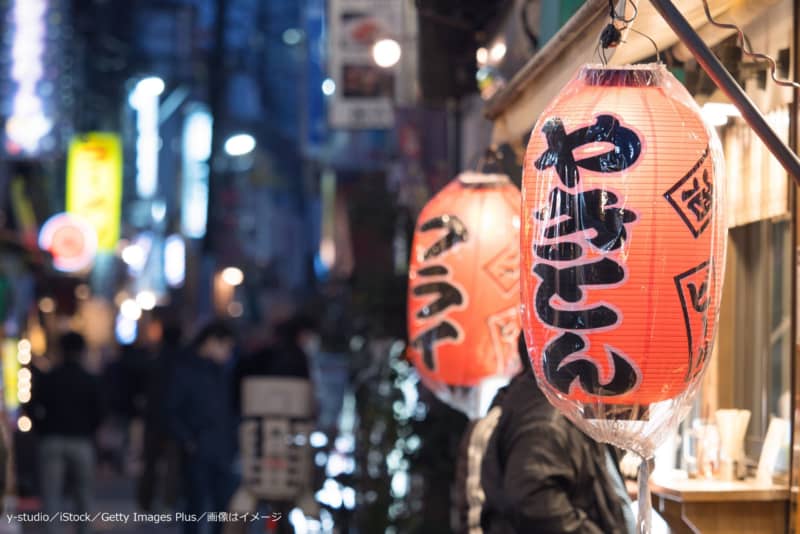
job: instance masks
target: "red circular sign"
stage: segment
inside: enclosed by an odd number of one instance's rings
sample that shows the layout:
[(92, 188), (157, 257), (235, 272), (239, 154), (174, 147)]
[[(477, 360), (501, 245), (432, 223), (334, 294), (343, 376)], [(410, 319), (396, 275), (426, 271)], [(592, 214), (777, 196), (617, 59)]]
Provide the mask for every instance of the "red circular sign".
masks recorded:
[(80, 218), (68, 213), (59, 213), (48, 219), (41, 229), (39, 236), (39, 245), (41, 249), (50, 253), (53, 258), (53, 264), (56, 269), (65, 272), (75, 272), (84, 270), (90, 267), (94, 260), (97, 249), (97, 236), (95, 230)]

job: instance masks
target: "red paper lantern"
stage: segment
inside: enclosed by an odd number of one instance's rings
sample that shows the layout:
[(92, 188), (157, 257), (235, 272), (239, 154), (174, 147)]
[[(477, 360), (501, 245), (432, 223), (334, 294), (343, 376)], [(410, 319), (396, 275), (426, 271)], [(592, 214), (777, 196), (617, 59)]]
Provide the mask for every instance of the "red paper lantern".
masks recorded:
[(591, 416), (580, 403), (599, 405), (645, 405), (674, 398), (692, 389), (708, 363), (717, 319), (724, 263), (725, 225), (722, 214), (724, 177), (718, 139), (712, 129), (705, 126), (696, 104), (682, 85), (660, 64), (618, 68), (584, 67), (544, 112), (533, 130), (526, 156), (523, 187), (522, 278), (523, 325), (535, 374), (551, 400), (573, 402), (573, 416)]
[(519, 258), (520, 192), (505, 176), (465, 173), (451, 182), (426, 205), (419, 216), (413, 242), (409, 272), (408, 307), (409, 344), (407, 354), (427, 385), (437, 393), (443, 386), (468, 388), (492, 377), (509, 377), (518, 369), (517, 340), (520, 331), (519, 312)]

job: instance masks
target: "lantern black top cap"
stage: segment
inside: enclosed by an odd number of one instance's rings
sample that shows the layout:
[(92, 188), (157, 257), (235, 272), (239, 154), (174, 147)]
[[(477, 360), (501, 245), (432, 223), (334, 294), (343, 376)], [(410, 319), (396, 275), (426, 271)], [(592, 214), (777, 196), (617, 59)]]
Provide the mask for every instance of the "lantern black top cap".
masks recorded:
[(662, 85), (664, 66), (659, 63), (651, 63), (647, 64), (618, 66), (605, 66), (598, 64), (582, 66), (579, 76), (587, 85), (596, 86), (639, 87), (657, 87)]

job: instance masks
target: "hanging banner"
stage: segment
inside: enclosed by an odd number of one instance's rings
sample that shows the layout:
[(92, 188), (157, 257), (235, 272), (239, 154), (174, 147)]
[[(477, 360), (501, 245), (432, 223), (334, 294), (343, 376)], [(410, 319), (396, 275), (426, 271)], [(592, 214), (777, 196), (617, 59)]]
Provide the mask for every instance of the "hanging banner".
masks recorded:
[(372, 52), (373, 44), (382, 39), (392, 39), (402, 44), (402, 3), (395, 0), (331, 0), (329, 4), (329, 45), (328, 72), (333, 84), (324, 81), (322, 89), (325, 94), (330, 96), (328, 112), (329, 123), (332, 128), (353, 129), (383, 129), (392, 127), (394, 118), (392, 104), (397, 85), (396, 71), (392, 68), (379, 67), (373, 60)]
[(66, 207), (68, 212), (79, 216), (89, 224), (97, 233), (97, 250), (105, 252), (112, 251), (116, 247), (119, 236), (122, 186), (122, 151), (120, 138), (116, 133), (92, 132), (77, 136), (70, 143), (67, 167), (67, 196)]

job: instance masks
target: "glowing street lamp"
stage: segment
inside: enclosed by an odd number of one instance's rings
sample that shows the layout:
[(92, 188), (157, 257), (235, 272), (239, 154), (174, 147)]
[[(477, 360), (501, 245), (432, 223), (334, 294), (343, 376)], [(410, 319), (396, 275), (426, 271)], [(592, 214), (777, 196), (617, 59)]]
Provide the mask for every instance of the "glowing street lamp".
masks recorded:
[(331, 96), (335, 93), (336, 89), (336, 84), (334, 80), (330, 78), (326, 78), (321, 85), (321, 90), (325, 96)]
[(390, 68), (396, 65), (399, 61), (402, 54), (402, 50), (400, 45), (395, 39), (381, 39), (374, 43), (372, 50), (373, 59), (377, 65), (383, 68)]
[(131, 321), (135, 321), (139, 320), (142, 314), (142, 310), (139, 304), (133, 299), (128, 298), (121, 303), (120, 308), (120, 315), (125, 318)]
[(147, 290), (145, 290), (138, 293), (135, 300), (137, 305), (143, 310), (148, 311), (154, 309), (157, 303), (157, 298), (154, 292)]
[(224, 144), (224, 151), (230, 156), (240, 156), (248, 154), (253, 151), (256, 145), (256, 140), (252, 135), (245, 133), (240, 133), (232, 136), (227, 139)]
[(154, 76), (150, 76), (142, 79), (136, 84), (135, 91), (140, 94), (145, 94), (149, 96), (158, 96), (162, 94), (165, 88), (165, 82), (160, 77)]
[(240, 268), (234, 267), (228, 267), (222, 270), (221, 276), (223, 281), (227, 284), (231, 286), (237, 286), (241, 284), (244, 279), (244, 275)]

